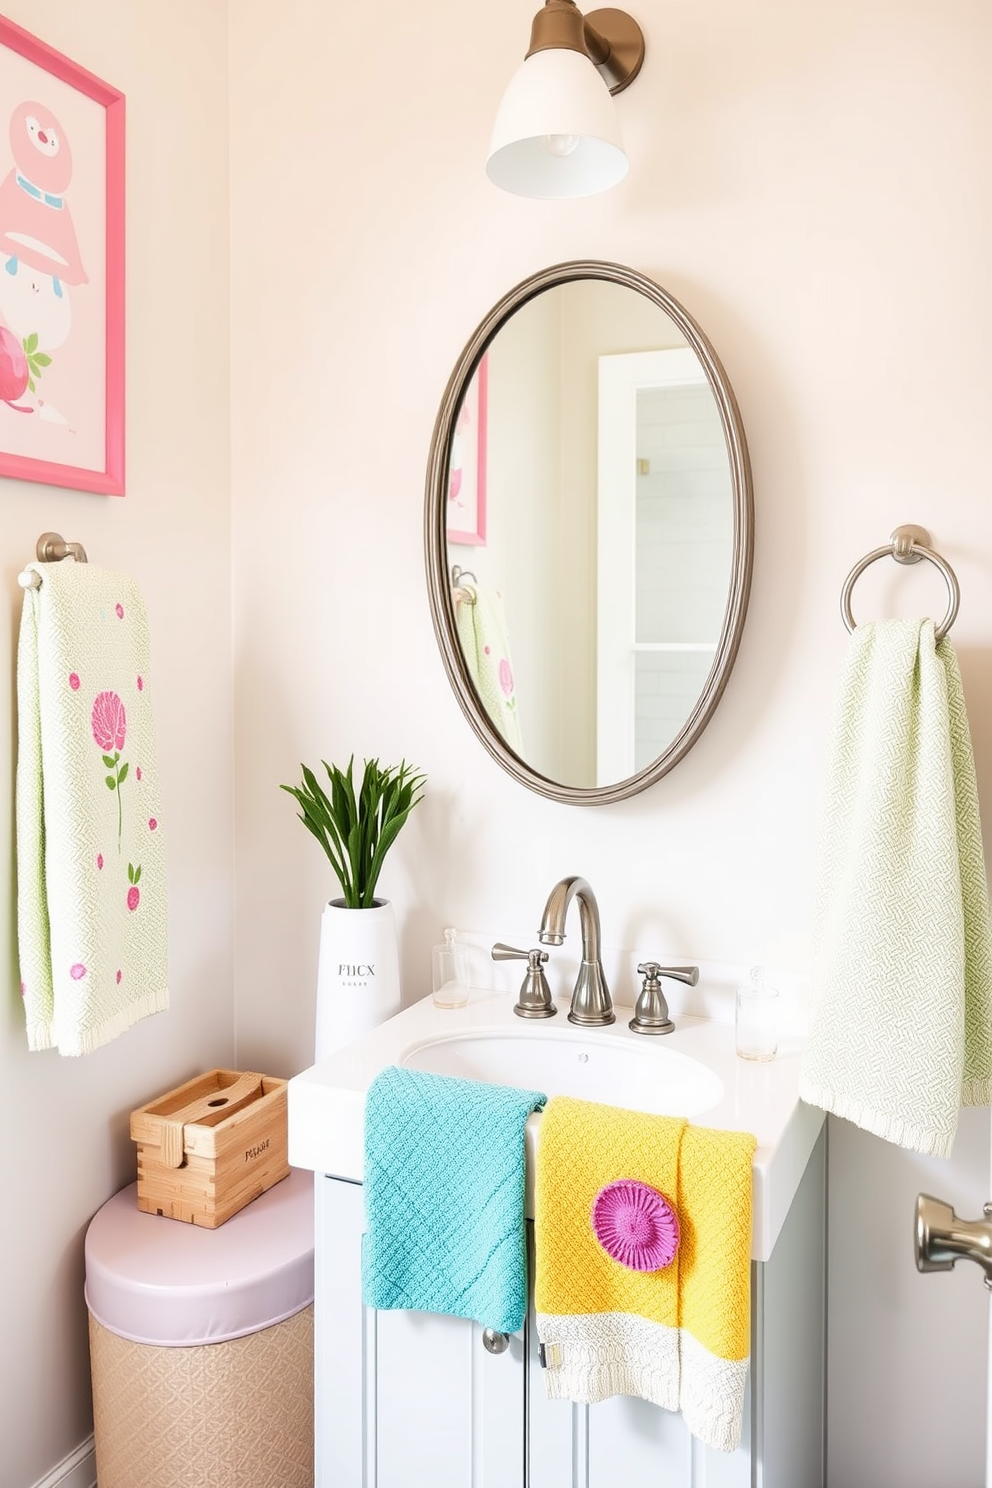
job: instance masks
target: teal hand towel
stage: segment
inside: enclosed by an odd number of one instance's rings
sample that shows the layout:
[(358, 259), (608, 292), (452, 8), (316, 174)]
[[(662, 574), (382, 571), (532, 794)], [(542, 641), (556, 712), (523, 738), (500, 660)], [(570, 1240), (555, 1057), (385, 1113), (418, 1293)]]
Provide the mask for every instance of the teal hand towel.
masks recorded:
[(544, 1093), (460, 1079), (390, 1066), (380, 1073), (369, 1088), (365, 1116), (365, 1197), (367, 1228), (363, 1240), (363, 1295), (366, 1305), (380, 1309), (409, 1309), (468, 1318), (499, 1332), (516, 1332), (523, 1326), (527, 1299), (524, 1215), (525, 1171), (524, 1129), (529, 1114), (546, 1103)]
[(18, 753), (16, 776), (16, 845), (18, 953), (28, 1044), (33, 1051), (55, 1047), (64, 1055), (81, 1055), (102, 1046), (141, 1018), (168, 1007), (166, 880), (151, 703), (148, 621), (142, 596), (131, 577), (94, 566), (67, 561), (28, 565), (40, 577), (39, 587), (25, 589), (17, 657)]
[(829, 762), (813, 956), (813, 1016), (799, 1090), (804, 1099), (898, 1145), (929, 1155), (950, 1155), (961, 1105), (987, 1105), (992, 1097), (992, 936), (973, 755), (957, 658), (947, 638), (936, 643), (933, 621), (892, 620), (858, 627), (852, 634), (840, 683)]

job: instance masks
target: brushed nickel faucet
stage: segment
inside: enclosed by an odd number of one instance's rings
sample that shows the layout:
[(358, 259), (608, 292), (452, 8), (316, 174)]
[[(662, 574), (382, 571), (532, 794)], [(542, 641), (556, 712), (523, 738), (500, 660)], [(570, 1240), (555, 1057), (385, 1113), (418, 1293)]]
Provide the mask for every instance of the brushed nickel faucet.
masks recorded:
[(542, 944), (560, 946), (565, 938), (564, 926), (568, 909), (573, 899), (578, 900), (582, 943), (582, 961), (572, 995), (568, 1021), (583, 1026), (606, 1026), (615, 1022), (612, 1000), (601, 962), (600, 939), (601, 934), (599, 910), (593, 890), (586, 880), (577, 876), (563, 878), (553, 889), (546, 904), (538, 937)]

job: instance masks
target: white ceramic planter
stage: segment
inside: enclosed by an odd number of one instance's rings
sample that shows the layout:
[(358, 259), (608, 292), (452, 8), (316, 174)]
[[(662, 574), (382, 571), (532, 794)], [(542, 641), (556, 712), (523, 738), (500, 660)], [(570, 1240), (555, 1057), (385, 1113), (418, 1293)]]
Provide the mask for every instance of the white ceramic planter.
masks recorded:
[(341, 899), (329, 901), (322, 913), (317, 982), (315, 1045), (315, 1062), (344, 1047), (398, 1012), (401, 1005), (396, 930), (391, 902), (377, 899), (370, 909), (349, 909)]

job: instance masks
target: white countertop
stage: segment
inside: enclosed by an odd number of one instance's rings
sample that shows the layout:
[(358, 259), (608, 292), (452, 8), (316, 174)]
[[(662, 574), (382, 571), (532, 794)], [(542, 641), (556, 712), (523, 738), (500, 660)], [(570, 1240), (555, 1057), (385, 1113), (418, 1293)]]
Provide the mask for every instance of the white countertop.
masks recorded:
[[(773, 1061), (758, 1064), (736, 1057), (733, 1025), (686, 1015), (676, 1016), (676, 1031), (655, 1040), (632, 1033), (627, 1026), (630, 1010), (617, 1007), (617, 1023), (594, 1036), (636, 1046), (639, 1058), (654, 1044), (698, 1060), (720, 1076), (724, 1095), (713, 1107), (691, 1118), (696, 1125), (752, 1132), (755, 1138), (752, 1258), (768, 1260), (821, 1128), (825, 1113), (800, 1101), (798, 1092), (800, 1058), (798, 1044), (791, 1053), (788, 1044)], [(430, 996), (406, 1009), (350, 1046), (295, 1076), (289, 1083), (289, 1161), (293, 1166), (355, 1182), (362, 1182), (364, 1105), (368, 1086), (384, 1066), (401, 1063), (412, 1045), (456, 1034), (524, 1030), (529, 1026), (512, 1014), (512, 998), (504, 993), (474, 993), (467, 1007), (453, 1010), (435, 1009)], [(528, 1119), (528, 1214), (533, 1214), (530, 1177), (540, 1133), (540, 1112)], [(555, 1031), (581, 1040), (586, 1032), (566, 1023), (567, 1000), (554, 1021)]]

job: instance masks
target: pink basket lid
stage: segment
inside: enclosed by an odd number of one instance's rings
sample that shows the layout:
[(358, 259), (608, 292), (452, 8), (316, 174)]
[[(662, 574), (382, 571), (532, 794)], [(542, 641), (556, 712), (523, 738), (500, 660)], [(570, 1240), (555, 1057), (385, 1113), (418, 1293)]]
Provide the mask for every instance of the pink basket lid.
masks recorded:
[(104, 1204), (88, 1226), (85, 1243), (85, 1297), (90, 1313), (101, 1326), (133, 1342), (163, 1346), (189, 1346), (222, 1342), (270, 1327), (304, 1309), (314, 1298), (313, 1173), (296, 1169), (213, 1231), (138, 1210), (136, 1184), (129, 1185)]
[(680, 1237), (678, 1218), (672, 1205), (661, 1193), (641, 1181), (622, 1179), (609, 1183), (597, 1194), (592, 1211), (592, 1226), (597, 1239), (609, 1256), (628, 1268), (639, 1271), (654, 1271), (669, 1266), (677, 1251)]

